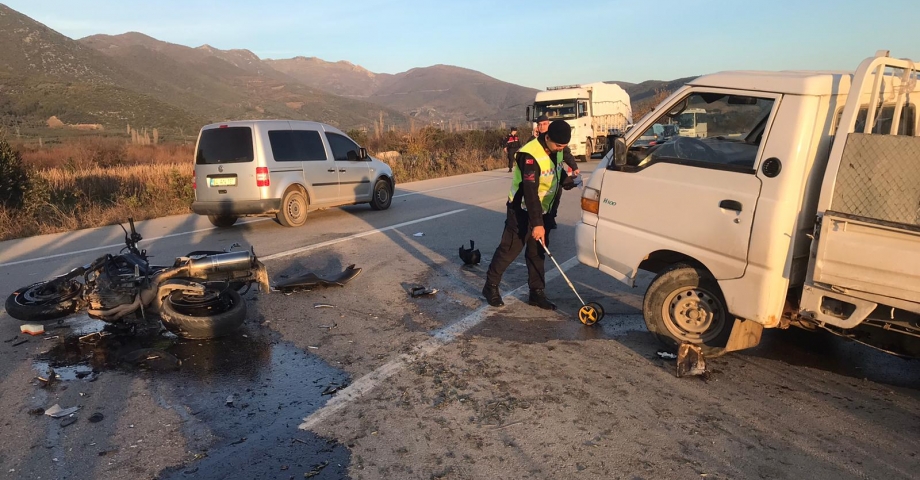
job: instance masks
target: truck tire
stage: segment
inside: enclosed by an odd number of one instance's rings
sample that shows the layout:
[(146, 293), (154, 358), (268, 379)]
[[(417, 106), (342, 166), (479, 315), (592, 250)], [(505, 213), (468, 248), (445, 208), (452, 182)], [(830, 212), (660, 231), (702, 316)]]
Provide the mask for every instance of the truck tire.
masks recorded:
[(222, 228), (227, 228), (233, 226), (239, 218), (238, 216), (230, 215), (208, 215), (208, 219), (215, 227)]
[(647, 328), (665, 345), (676, 348), (683, 343), (690, 343), (701, 347), (706, 356), (718, 356), (723, 354), (735, 320), (728, 311), (724, 297), (717, 282), (707, 270), (686, 264), (676, 264), (661, 272), (650, 285), (645, 295), (643, 305), (643, 314)]
[(160, 315), (165, 328), (179, 337), (186, 339), (207, 339), (225, 336), (237, 330), (244, 322), (246, 315), (246, 306), (240, 295), (236, 290), (228, 289), (221, 290), (209, 285), (203, 295), (189, 295), (181, 291), (175, 291), (166, 296), (163, 300)]
[(287, 191), (282, 199), (280, 211), (276, 215), (278, 222), (282, 225), (288, 227), (298, 227), (303, 225), (306, 221), (308, 208), (308, 204), (305, 195), (298, 189), (294, 188)]
[(585, 147), (585, 154), (583, 158), (583, 161), (587, 162), (588, 161), (592, 158), (593, 150), (594, 152), (594, 147), (593, 140), (589, 137), (586, 142)]

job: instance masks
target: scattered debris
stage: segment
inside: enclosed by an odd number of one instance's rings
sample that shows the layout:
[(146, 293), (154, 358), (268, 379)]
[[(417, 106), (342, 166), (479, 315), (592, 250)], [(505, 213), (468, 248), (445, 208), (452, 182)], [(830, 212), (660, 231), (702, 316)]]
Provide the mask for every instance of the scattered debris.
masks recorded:
[(331, 325), (320, 325), (317, 327), (321, 328), (328, 329), (330, 330), (333, 329), (337, 327), (337, 325), (338, 324), (334, 323)]
[(309, 346), (306, 348), (311, 349), (317, 349), (320, 347), (316, 346)]
[(341, 274), (334, 278), (330, 279), (320, 277), (314, 273), (310, 272), (300, 276), (278, 283), (274, 286), (274, 290), (282, 292), (286, 294), (312, 289), (319, 286), (327, 287), (330, 286), (343, 286), (359, 275), (363, 269), (357, 268), (352, 264), (345, 269)]
[(418, 232), (412, 235), (415, 237), (422, 237), (426, 235), (422, 232)]
[(41, 415), (45, 413), (45, 409), (40, 407), (37, 408), (29, 409), (28, 414), (33, 415), (37, 415), (35, 416)]
[(61, 428), (64, 428), (73, 424), (77, 422), (77, 417), (75, 416), (67, 416), (69, 417), (63, 419), (60, 424)]
[(312, 466), (310, 471), (304, 474), (304, 478), (310, 478), (319, 475), (320, 471), (326, 467), (330, 463), (327, 461), (323, 461), (322, 463), (318, 464)]
[(83, 343), (94, 344), (99, 342), (103, 337), (108, 335), (108, 331), (103, 334), (103, 332), (96, 332), (86, 335), (82, 336), (78, 338), (79, 343)]
[(230, 445), (237, 445), (242, 443), (246, 441), (248, 439), (245, 437), (243, 437), (238, 440), (230, 443)]
[(22, 340), (12, 343), (12, 345), (13, 347), (21, 345), (28, 342), (28, 339), (22, 339)]
[(292, 438), (291, 441), (291, 443), (295, 443), (308, 444), (308, 443), (300, 439), (296, 438)]
[(478, 249), (474, 250), (475, 246), (473, 240), (470, 240), (470, 249), (465, 249), (462, 245), (459, 249), (459, 256), (463, 261), (465, 265), (470, 265), (479, 264), (481, 260), (481, 255)]
[(88, 420), (91, 423), (96, 423), (100, 422), (104, 419), (104, 415), (102, 413), (96, 412), (91, 415)]
[(679, 346), (677, 357), (677, 377), (692, 376), (702, 375), (706, 373), (706, 366), (702, 351), (699, 346), (687, 343), (684, 343)]
[(659, 358), (665, 359), (672, 360), (677, 358), (677, 354), (671, 352), (665, 351), (658, 351), (657, 354)]
[(41, 324), (22, 324), (20, 327), (21, 332), (35, 336), (44, 334), (44, 326)]
[(78, 379), (82, 379), (89, 376), (93, 374), (93, 372), (91, 371), (76, 371), (74, 376)]
[(336, 382), (333, 382), (328, 385), (325, 388), (321, 393), (322, 396), (328, 395), (332, 395), (348, 386), (348, 383), (340, 384)]
[(53, 418), (59, 418), (67, 416), (73, 414), (81, 408), (78, 406), (65, 409), (61, 408), (59, 404), (55, 404), (44, 411), (44, 414), (52, 417)]
[(432, 289), (422, 286), (421, 286), (411, 288), (410, 295), (413, 297), (418, 297), (437, 294), (438, 290), (436, 289)]
[(120, 450), (117, 448), (113, 448), (113, 449), (101, 451), (96, 455), (101, 456), (105, 456), (116, 453)]
[(322, 308), (335, 308), (335, 305), (330, 304), (326, 303), (315, 303), (314, 306), (315, 309)]
[(2, 341), (5, 343), (9, 343), (17, 339), (18, 337), (18, 335), (15, 335), (9, 339)]
[(143, 348), (131, 352), (123, 356), (121, 360), (139, 367), (146, 367), (155, 370), (174, 370), (179, 368), (182, 362), (178, 358), (171, 354), (161, 350), (150, 348)]
[(234, 403), (234, 394), (233, 396), (232, 394), (227, 397), (225, 404), (232, 407)]

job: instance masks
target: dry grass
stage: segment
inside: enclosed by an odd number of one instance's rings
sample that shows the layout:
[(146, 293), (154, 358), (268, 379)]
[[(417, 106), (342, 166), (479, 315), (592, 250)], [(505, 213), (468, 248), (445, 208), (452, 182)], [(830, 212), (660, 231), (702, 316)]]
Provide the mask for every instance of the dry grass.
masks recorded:
[[(0, 208), (0, 240), (122, 223), (129, 216), (139, 220), (189, 212), (194, 193), (192, 187), (194, 145), (129, 145), (122, 138), (84, 137), (67, 143), (48, 145), (17, 145), (29, 173), (31, 184), (24, 207), (20, 209)], [(396, 150), (402, 155), (386, 162), (391, 165), (398, 183), (495, 169), (507, 166), (500, 145), (503, 132), (496, 131), (473, 131), (450, 133), (430, 127), (407, 132), (389, 131), (370, 139), (359, 132), (350, 132), (353, 138), (373, 152)]]

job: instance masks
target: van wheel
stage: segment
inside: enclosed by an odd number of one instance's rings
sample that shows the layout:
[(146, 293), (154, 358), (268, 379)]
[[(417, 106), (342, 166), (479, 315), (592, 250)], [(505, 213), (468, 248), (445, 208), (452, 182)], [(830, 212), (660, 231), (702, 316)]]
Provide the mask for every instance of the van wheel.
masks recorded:
[(685, 264), (677, 264), (660, 273), (650, 285), (644, 297), (643, 314), (647, 328), (664, 344), (675, 348), (684, 342), (699, 345), (707, 356), (717, 356), (723, 354), (735, 320), (729, 313), (722, 293), (717, 282), (707, 270)]
[(390, 183), (383, 179), (378, 179), (375, 184), (370, 203), (371, 208), (374, 210), (384, 210), (388, 209), (392, 201), (392, 192), (389, 184)]
[(221, 228), (225, 228), (233, 226), (239, 218), (238, 216), (226, 215), (208, 215), (209, 221), (215, 226)]
[(287, 227), (299, 227), (306, 222), (308, 205), (305, 197), (303, 193), (296, 189), (292, 189), (285, 193), (281, 205), (281, 210), (275, 215), (280, 224)]

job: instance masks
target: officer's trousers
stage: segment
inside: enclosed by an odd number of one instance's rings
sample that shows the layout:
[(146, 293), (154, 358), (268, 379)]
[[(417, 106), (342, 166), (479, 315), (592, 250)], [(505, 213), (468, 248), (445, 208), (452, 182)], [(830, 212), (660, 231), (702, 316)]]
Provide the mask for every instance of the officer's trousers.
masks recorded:
[[(545, 288), (545, 254), (542, 248), (532, 237), (526, 212), (516, 212), (513, 208), (508, 207), (505, 225), (500, 243), (493, 256), (487, 274), (487, 280), (489, 284), (499, 285), (504, 272), (523, 250), (525, 250), (525, 260), (528, 271), (528, 286), (532, 290)], [(544, 215), (545, 237), (546, 246), (549, 247), (549, 238), (550, 226), (546, 224), (548, 215)]]

